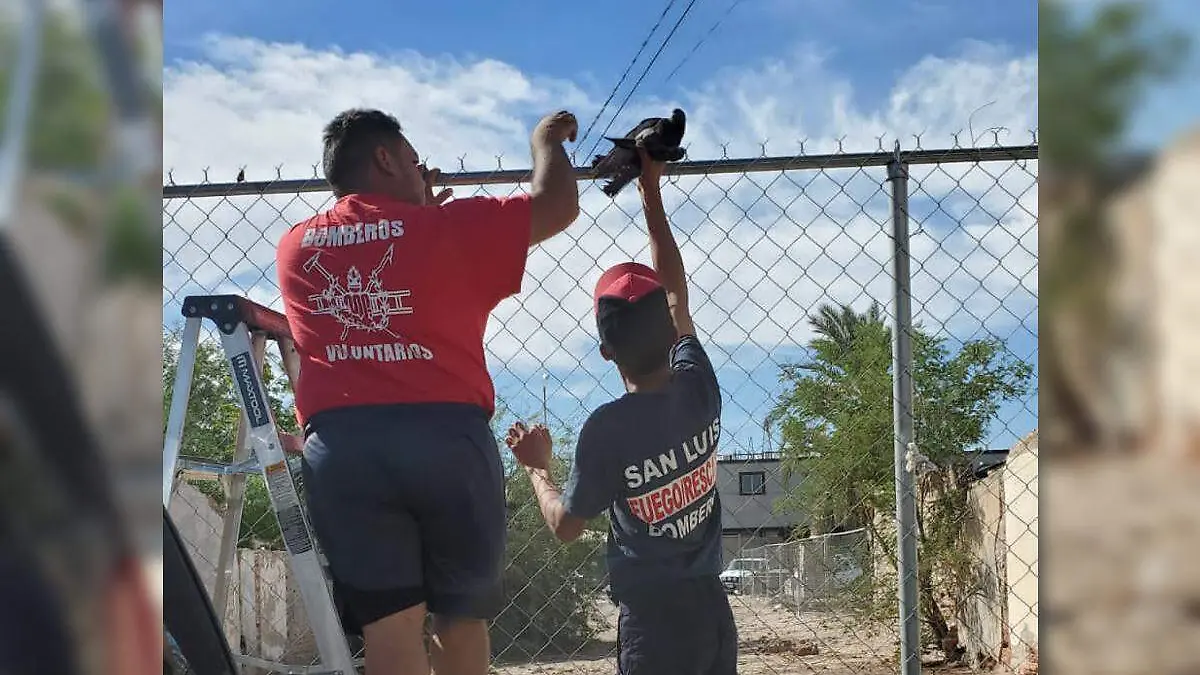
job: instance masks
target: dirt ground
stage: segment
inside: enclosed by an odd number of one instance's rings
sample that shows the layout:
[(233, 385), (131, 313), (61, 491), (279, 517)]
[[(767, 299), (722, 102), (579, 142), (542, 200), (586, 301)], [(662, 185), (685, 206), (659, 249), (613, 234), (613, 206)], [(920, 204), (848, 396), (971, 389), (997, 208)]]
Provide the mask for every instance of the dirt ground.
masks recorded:
[[(797, 615), (778, 605), (771, 605), (765, 598), (733, 596), (731, 600), (739, 630), (739, 675), (894, 675), (897, 671), (893, 658), (897, 643), (896, 630), (888, 626), (866, 626), (852, 622), (848, 617), (814, 612)], [(595, 643), (569, 659), (547, 658), (535, 663), (507, 664), (493, 669), (495, 675), (611, 675), (615, 673), (616, 609), (606, 604), (603, 609), (610, 626)], [(927, 672), (947, 675), (971, 671), (926, 668)]]
[(1183, 675), (1200, 673), (1200, 568), (1196, 563), (1200, 552), (1200, 446), (1198, 441), (1192, 459), (1163, 456), (1093, 458), (1089, 461), (1059, 461), (1043, 474), (1041, 507), (1048, 535), (1042, 545), (1049, 573), (1041, 579), (1041, 626), (1055, 638), (1045, 642), (1041, 656), (1047, 671), (1072, 675), (1126, 675), (1130, 674)]

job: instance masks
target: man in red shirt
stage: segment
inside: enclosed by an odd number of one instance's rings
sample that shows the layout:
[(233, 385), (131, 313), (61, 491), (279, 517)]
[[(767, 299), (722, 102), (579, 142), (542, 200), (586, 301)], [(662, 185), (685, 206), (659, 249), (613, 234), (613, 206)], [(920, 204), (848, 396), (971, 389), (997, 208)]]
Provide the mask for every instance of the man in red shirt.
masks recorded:
[[(485, 364), (483, 337), (489, 314), (501, 300), (520, 291), (528, 248), (564, 230), (579, 214), (575, 173), (562, 143), (575, 140), (577, 121), (569, 112), (544, 117), (532, 134), (533, 169), (529, 193), (507, 198), (475, 197), (448, 201), (450, 190), (433, 195), (439, 171), (426, 171), (395, 118), (377, 110), (352, 109), (337, 115), (324, 130), (324, 172), (338, 202), (329, 210), (294, 226), (278, 243), (277, 270), (286, 312), (301, 362), (295, 394), (298, 418), (304, 429), (304, 483), (310, 517), (351, 620), (362, 626), (368, 675), (429, 673), (431, 663), (438, 675), (485, 675), (489, 660), (487, 621), (500, 610), (500, 580), (506, 529), (502, 464), (488, 421), (494, 411), (494, 389)], [(433, 636), (427, 658), (423, 632), (427, 613), (434, 615)]]

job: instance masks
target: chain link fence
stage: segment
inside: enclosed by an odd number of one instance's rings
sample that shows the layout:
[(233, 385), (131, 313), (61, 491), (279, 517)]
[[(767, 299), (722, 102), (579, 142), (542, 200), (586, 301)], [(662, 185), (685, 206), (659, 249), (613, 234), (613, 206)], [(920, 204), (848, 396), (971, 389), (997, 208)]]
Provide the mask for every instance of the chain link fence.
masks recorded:
[[(688, 270), (695, 321), (718, 373), (724, 396), (719, 474), (726, 573), (740, 640), (740, 673), (882, 675), (902, 667), (897, 592), (902, 578), (916, 579), (921, 662), (956, 661), (977, 669), (1037, 667), (1037, 145), (1030, 145), (748, 158), (673, 165), (663, 197)], [(593, 408), (624, 393), (619, 376), (597, 353), (589, 290), (602, 269), (621, 260), (650, 257), (635, 189), (607, 199), (581, 169), (581, 215), (571, 229), (530, 252), (523, 292), (496, 308), (485, 341), (498, 396), (497, 436), (515, 419), (545, 421), (554, 432), (564, 475), (573, 451), (573, 436)], [(235, 561), (225, 570), (216, 563), (230, 480), (219, 474), (234, 457), (239, 413), (215, 337), (202, 341), (182, 452), (190, 469), (177, 483), (170, 510), (207, 584), (227, 574), (226, 628), (231, 644), (255, 666), (316, 664), (317, 658), (260, 478), (248, 477)], [(602, 534), (561, 546), (546, 530), (524, 475), (512, 470), (509, 482), (508, 605), (492, 628), (497, 673), (612, 673), (615, 669), (616, 609), (608, 597)], [(184, 296), (232, 292), (281, 311), (274, 267), (274, 244), (286, 229), (333, 203), (321, 179), (163, 186), (164, 395), (169, 397)], [(888, 166), (907, 170), (908, 259), (911, 265), (912, 420), (915, 443), (904, 449), (902, 472), (913, 479), (916, 522), (897, 528), (893, 392), (893, 200)], [(509, 195), (525, 189), (526, 170), (447, 174), (458, 195)], [(281, 427), (293, 425), (289, 388), (277, 355), (268, 352), (266, 381)], [(919, 567), (899, 573), (897, 529), (915, 537)]]
[(853, 605), (856, 600), (856, 592), (865, 584), (869, 584), (874, 567), (871, 557), (869, 533), (865, 528), (847, 532), (833, 533), (743, 550), (739, 559), (731, 563), (726, 575), (728, 589), (734, 592), (766, 596), (796, 611)]

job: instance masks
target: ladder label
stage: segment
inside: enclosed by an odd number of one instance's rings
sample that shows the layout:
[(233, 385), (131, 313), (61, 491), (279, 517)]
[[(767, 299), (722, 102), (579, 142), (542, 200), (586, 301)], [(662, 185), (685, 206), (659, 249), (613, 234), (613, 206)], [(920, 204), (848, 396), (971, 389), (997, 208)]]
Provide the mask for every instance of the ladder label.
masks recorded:
[(265, 475), (271, 501), (280, 513), (285, 509), (298, 505), (298, 498), (285, 462), (281, 461), (265, 467)]
[(260, 427), (270, 423), (266, 405), (260, 396), (261, 387), (255, 372), (254, 360), (248, 351), (234, 355), (230, 360), (234, 374), (234, 378), (240, 391), (249, 423), (252, 428)]
[(286, 547), (293, 556), (310, 551), (312, 547), (311, 540), (300, 507), (296, 505), (278, 512), (278, 519), (281, 531)]
[(308, 552), (312, 547), (312, 542), (285, 462), (279, 462), (265, 467), (266, 479), (271, 500), (275, 507), (280, 528), (286, 547), (292, 555)]

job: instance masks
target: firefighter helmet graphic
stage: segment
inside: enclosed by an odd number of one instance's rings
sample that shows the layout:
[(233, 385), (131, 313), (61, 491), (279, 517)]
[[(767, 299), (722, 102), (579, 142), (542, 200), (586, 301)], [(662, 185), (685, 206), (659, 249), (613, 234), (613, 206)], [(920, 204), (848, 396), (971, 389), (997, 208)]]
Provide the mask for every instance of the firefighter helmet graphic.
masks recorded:
[(344, 327), (340, 339), (345, 340), (351, 329), (386, 333), (396, 338), (401, 337), (389, 328), (392, 316), (412, 314), (412, 308), (404, 305), (404, 299), (412, 293), (408, 290), (391, 291), (383, 288), (379, 275), (393, 260), (394, 244), (388, 247), (387, 251), (365, 280), (356, 266), (352, 266), (345, 272), (345, 283), (327, 270), (320, 262), (321, 251), (316, 252), (302, 267), (306, 273), (317, 272), (329, 283), (321, 293), (310, 295), (308, 299), (315, 315), (330, 315)]

